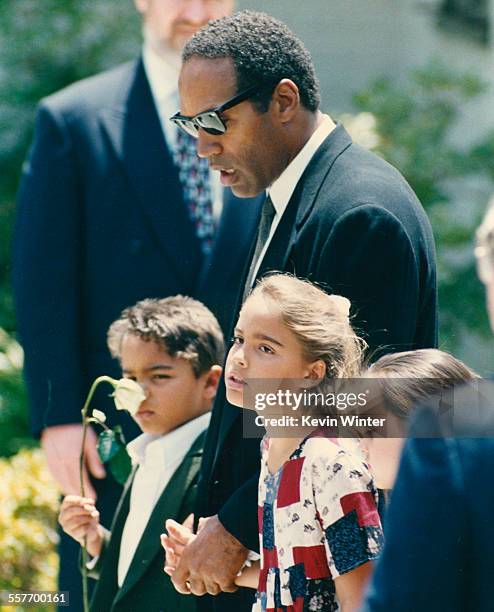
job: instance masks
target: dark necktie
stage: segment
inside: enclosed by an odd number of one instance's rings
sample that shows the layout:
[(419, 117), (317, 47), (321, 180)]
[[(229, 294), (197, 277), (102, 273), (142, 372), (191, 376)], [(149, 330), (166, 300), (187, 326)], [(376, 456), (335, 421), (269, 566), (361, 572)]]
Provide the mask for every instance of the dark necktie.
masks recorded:
[(186, 206), (195, 228), (196, 235), (200, 241), (202, 250), (205, 255), (211, 251), (215, 232), (215, 224), (213, 216), (209, 164), (207, 159), (198, 157), (196, 150), (196, 139), (179, 129), (177, 133), (177, 139), (173, 157), (179, 172), (179, 177)]
[(254, 253), (244, 287), (244, 301), (250, 290), (255, 277), (254, 273), (260, 256), (269, 236), (271, 227), (276, 211), (270, 197), (269, 194), (263, 204), (256, 241)]

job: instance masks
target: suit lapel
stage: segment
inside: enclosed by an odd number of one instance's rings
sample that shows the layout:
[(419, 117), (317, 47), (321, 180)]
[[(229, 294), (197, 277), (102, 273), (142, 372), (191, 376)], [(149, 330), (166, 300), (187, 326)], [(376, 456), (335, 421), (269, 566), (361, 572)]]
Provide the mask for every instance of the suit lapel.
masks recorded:
[[(270, 271), (279, 271), (290, 272), (296, 275), (304, 273), (297, 266), (293, 253), (300, 231), (314, 206), (317, 196), (326, 177), (330, 172), (335, 161), (352, 143), (350, 136), (341, 125), (337, 125), (331, 134), (325, 139), (312, 158), (297, 185), (287, 206), (256, 275), (256, 281)], [(223, 414), (219, 426), (218, 443), (216, 447), (215, 462), (221, 454), (221, 449), (229, 430), (237, 418), (241, 418), (241, 413), (239, 409), (232, 406), (224, 399), (222, 407)], [(237, 316), (241, 306), (239, 302), (237, 310)], [(250, 257), (254, 254), (252, 249)]]
[(319, 192), (334, 163), (341, 153), (353, 143), (343, 126), (338, 125), (333, 131), (323, 142), (314, 155), (298, 183), (283, 215), (259, 269), (256, 279), (260, 278), (270, 271), (276, 270), (290, 272), (296, 275), (303, 272), (298, 272), (295, 261), (291, 257), (293, 249), (297, 242), (298, 235), (313, 208)]
[(164, 525), (165, 519), (170, 518), (179, 519), (178, 514), (187, 490), (194, 481), (199, 471), (202, 457), (202, 448), (206, 432), (202, 432), (195, 441), (184, 459), (173, 475), (156, 504), (139, 543), (124, 581), (115, 599), (115, 603), (121, 599), (138, 581), (144, 573), (155, 556), (162, 551), (160, 540), (157, 534), (165, 531)]
[(185, 206), (177, 170), (168, 149), (142, 62), (138, 61), (134, 75), (121, 105), (103, 109), (100, 114), (100, 118), (112, 144), (114, 150), (124, 167), (157, 240), (174, 265), (176, 273), (185, 280), (197, 277), (200, 269), (201, 259), (200, 245)]
[(135, 475), (136, 469), (135, 467), (126, 482), (115, 512), (111, 527), (111, 537), (108, 546), (105, 550), (100, 577), (96, 585), (91, 601), (91, 610), (110, 609), (112, 602), (118, 591), (118, 562), (120, 551), (120, 544), (125, 521), (129, 511), (131, 485)]

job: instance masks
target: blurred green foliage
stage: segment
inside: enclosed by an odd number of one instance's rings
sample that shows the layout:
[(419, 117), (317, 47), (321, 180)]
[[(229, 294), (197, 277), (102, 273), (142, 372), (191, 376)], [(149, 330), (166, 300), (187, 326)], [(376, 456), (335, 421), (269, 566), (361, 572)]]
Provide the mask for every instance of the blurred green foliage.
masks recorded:
[(22, 349), (16, 341), (0, 328), (0, 456), (9, 457), (24, 447), (34, 446), (35, 442), (30, 436), (27, 404), (22, 375)]
[(453, 133), (460, 120), (463, 105), (481, 95), (486, 86), (473, 74), (459, 74), (438, 60), (434, 60), (424, 67), (413, 72), (404, 80), (381, 79), (355, 95), (356, 108), (373, 114), (378, 138), (375, 150), (404, 174), (427, 211), (432, 223), (438, 254), (439, 290), (441, 330), (440, 334), (441, 346), (453, 351), (458, 348), (462, 330), (481, 335), (488, 335), (484, 293), (474, 271), (473, 236), (486, 204), (487, 187), (494, 179), (494, 131), (480, 141), (469, 145), (459, 144)]
[[(13, 591), (47, 590), (52, 591), (56, 590), (56, 580), (58, 568), (58, 558), (55, 550), (58, 539), (56, 527), (56, 520), (59, 504), (59, 493), (49, 473), (41, 450), (24, 449), (10, 459), (0, 459), (0, 481), (2, 485), (0, 491), (0, 590)], [(37, 612), (47, 612), (53, 610), (54, 605), (36, 605)], [(6, 611), (19, 611), (27, 609), (21, 605), (1, 607)]]

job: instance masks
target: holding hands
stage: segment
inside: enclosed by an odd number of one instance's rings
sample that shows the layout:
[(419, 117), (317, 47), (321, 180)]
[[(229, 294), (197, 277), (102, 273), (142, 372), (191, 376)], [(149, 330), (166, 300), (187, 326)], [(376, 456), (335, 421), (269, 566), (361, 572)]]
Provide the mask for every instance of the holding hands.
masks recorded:
[(169, 535), (162, 534), (161, 539), (162, 545), (166, 552), (165, 572), (170, 575), (175, 588), (181, 593), (188, 594), (203, 595), (207, 593), (217, 595), (221, 592), (235, 592), (239, 586), (253, 586), (242, 582), (237, 582), (239, 573), (247, 557), (248, 551), (237, 539), (226, 530), (216, 515), (200, 520), (198, 533), (194, 535), (189, 528), (172, 520), (166, 520), (166, 527)]

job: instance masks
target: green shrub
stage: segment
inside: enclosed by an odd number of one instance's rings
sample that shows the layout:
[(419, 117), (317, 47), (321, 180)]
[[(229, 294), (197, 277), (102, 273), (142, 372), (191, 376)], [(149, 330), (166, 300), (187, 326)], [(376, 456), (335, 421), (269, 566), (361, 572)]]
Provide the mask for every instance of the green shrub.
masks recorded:
[[(55, 591), (58, 568), (58, 559), (55, 549), (58, 538), (56, 527), (56, 519), (59, 502), (59, 494), (46, 466), (42, 452), (38, 449), (31, 450), (25, 449), (9, 459), (0, 459), (0, 590), (13, 591), (48, 590)], [(46, 611), (53, 609), (49, 606), (41, 606), (36, 609)], [(6, 610), (15, 610), (15, 607), (7, 607)]]
[[(483, 290), (474, 270), (473, 249), (473, 236), (485, 206), (490, 184), (494, 178), (494, 132), (474, 144), (459, 146), (452, 132), (458, 125), (463, 105), (481, 95), (486, 86), (475, 75), (458, 73), (436, 60), (413, 72), (404, 80), (379, 79), (367, 89), (355, 95), (356, 108), (374, 115), (376, 138), (373, 149), (403, 172), (427, 211), (432, 224), (438, 253), (439, 293), (441, 332), (441, 345), (452, 350), (458, 349), (462, 329), (474, 334), (488, 335), (488, 328)], [(460, 186), (467, 195), (468, 201), (459, 201), (458, 191)]]

